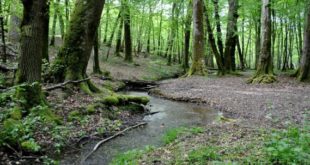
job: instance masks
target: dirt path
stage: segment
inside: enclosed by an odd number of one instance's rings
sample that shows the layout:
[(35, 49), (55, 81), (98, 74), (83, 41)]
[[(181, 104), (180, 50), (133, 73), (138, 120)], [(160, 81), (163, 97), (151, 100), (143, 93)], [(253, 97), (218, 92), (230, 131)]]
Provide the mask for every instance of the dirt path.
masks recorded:
[(191, 101), (207, 103), (210, 106), (223, 112), (225, 117), (226, 116), (238, 119), (250, 125), (266, 127), (266, 126), (279, 127), (288, 122), (299, 124), (305, 120), (305, 114), (309, 114), (310, 108), (310, 84), (298, 83), (293, 79), (285, 77), (278, 77), (278, 83), (261, 85), (245, 84), (248, 76), (242, 77), (225, 77), (221, 78), (211, 77), (212, 78), (198, 77), (185, 78), (163, 81), (158, 89), (153, 90), (153, 93), (171, 99), (183, 101)]

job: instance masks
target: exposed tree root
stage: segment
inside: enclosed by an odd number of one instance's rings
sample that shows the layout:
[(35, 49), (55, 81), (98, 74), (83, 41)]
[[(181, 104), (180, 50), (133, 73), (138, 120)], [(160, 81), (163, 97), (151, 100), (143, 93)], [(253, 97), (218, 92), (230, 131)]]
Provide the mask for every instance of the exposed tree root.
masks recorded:
[(256, 74), (256, 75), (248, 80), (247, 83), (256, 83), (267, 84), (272, 83), (277, 81), (276, 77), (272, 74)]

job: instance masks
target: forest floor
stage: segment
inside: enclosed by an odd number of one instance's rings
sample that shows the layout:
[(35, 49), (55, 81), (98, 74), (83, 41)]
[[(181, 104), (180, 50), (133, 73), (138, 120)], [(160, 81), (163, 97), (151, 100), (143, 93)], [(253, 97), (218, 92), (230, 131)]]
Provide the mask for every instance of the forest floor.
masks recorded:
[[(174, 77), (182, 72), (179, 65), (167, 66), (166, 59), (160, 57), (154, 56), (146, 58), (136, 56), (133, 63), (127, 63), (120, 57), (116, 57), (111, 55), (108, 60), (101, 59), (101, 68), (105, 73), (109, 72), (108, 79), (102, 79), (107, 77), (105, 76), (92, 74), (92, 59), (89, 63), (88, 73), (95, 85), (100, 88), (103, 92), (98, 94), (89, 95), (77, 90), (66, 90), (58, 89), (47, 92), (47, 101), (49, 104), (49, 109), (56, 114), (61, 124), (46, 123), (39, 118), (25, 117), (16, 123), (23, 125), (22, 130), (27, 129), (27, 137), (30, 136), (32, 142), (31, 149), (40, 146), (40, 152), (31, 153), (20, 150), (20, 144), (26, 136), (21, 137), (15, 150), (15, 145), (3, 150), (0, 147), (0, 164), (40, 164), (44, 162), (53, 164), (54, 160), (45, 156), (48, 155), (57, 160), (59, 155), (65, 152), (74, 152), (79, 150), (79, 146), (84, 144), (91, 139), (102, 139), (110, 136), (126, 128), (141, 122), (147, 111), (141, 109), (136, 105), (110, 105), (104, 102), (105, 98), (112, 96), (112, 103), (115, 97), (120, 95), (114, 92), (125, 88), (126, 84), (122, 81), (128, 80), (133, 81), (153, 82), (162, 79)], [(9, 109), (10, 103), (5, 101), (3, 104), (9, 107), (0, 107), (1, 114), (0, 119), (0, 127), (10, 118), (12, 111)], [(10, 136), (18, 136), (19, 132), (15, 133), (11, 135), (11, 132), (6, 132), (1, 132), (0, 136), (5, 136), (6, 133)], [(13, 93), (8, 93), (8, 97), (14, 96), (14, 90)], [(39, 107), (43, 110), (50, 111), (45, 107)], [(45, 84), (45, 86), (51, 86), (54, 84)], [(51, 54), (58, 51), (53, 49)], [(6, 78), (3, 74), (3, 82)], [(7, 97), (3, 94), (3, 98)]]
[(230, 163), (234, 162), (245, 163), (252, 163), (255, 161), (263, 163), (267, 161), (266, 157), (263, 150), (266, 137), (275, 129), (279, 130), (287, 128), (291, 126), (296, 126), (301, 128), (305, 126), (309, 127), (310, 103), (310, 88), (309, 84), (296, 82), (296, 80), (287, 76), (283, 75), (278, 76), (278, 82), (271, 84), (247, 84), (246, 81), (249, 77), (250, 73), (245, 73), (244, 76), (238, 77), (234, 76), (214, 77), (216, 76), (204, 77), (196, 77), (182, 78), (162, 81), (158, 88), (151, 90), (151, 94), (176, 101), (195, 102), (205, 104), (221, 112), (220, 119), (211, 124), (204, 127), (205, 130), (200, 135), (180, 135), (176, 141), (161, 148), (156, 149), (146, 153), (138, 158), (140, 164), (193, 164), (197, 163), (208, 164), (214, 164), (222, 162)]

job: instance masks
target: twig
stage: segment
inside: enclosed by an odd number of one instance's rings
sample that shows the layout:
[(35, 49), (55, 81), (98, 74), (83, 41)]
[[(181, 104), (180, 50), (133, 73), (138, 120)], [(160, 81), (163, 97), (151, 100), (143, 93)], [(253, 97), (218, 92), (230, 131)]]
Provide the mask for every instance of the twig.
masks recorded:
[(87, 160), (101, 145), (117, 137), (128, 131), (136, 128), (147, 124), (146, 122), (141, 122), (143, 123), (140, 123), (136, 125), (129, 127), (121, 131), (120, 131), (112, 136), (108, 138), (102, 140), (97, 143), (92, 150), (92, 151), (87, 154), (82, 161), (83, 162)]
[(49, 91), (54, 90), (59, 88), (63, 88), (65, 85), (72, 84), (76, 84), (90, 80), (92, 78), (85, 78), (87, 79), (78, 80), (74, 81), (72, 80), (61, 83), (50, 87), (47, 87), (43, 88), (44, 90)]
[(154, 111), (156, 112), (151, 112), (144, 114), (148, 116), (150, 115), (154, 115), (161, 112), (162, 111)]

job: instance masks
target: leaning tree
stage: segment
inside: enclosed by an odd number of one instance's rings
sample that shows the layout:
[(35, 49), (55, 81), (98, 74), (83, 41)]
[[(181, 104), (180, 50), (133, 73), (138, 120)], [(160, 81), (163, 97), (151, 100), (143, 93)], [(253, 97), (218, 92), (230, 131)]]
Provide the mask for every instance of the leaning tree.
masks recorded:
[(204, 5), (203, 0), (194, 0), (193, 3), (193, 28), (194, 26), (193, 33), (193, 59), (192, 64), (188, 72), (188, 76), (195, 75), (204, 75), (206, 74), (205, 70), (204, 57), (205, 50), (204, 52), (205, 47), (204, 36), (204, 29), (203, 16)]
[(262, 32), (260, 56), (259, 61), (256, 72), (252, 78), (248, 80), (248, 83), (271, 83), (275, 81), (276, 81), (273, 70), (273, 64), (271, 52), (271, 13), (270, 0), (262, 0), (262, 4), (261, 19), (261, 32)]
[[(71, 16), (70, 24), (64, 42), (64, 44), (57, 56), (51, 67), (49, 76), (48, 78), (55, 82), (60, 82), (76, 80), (82, 80), (87, 78), (86, 70), (91, 53), (97, 30), (99, 26), (102, 12), (105, 2), (105, 0), (93, 0), (89, 1), (81, 0), (77, 0), (75, 3), (75, 8)], [(92, 81), (88, 80), (80, 83), (80, 88), (87, 93), (97, 92), (99, 90), (90, 82)]]

